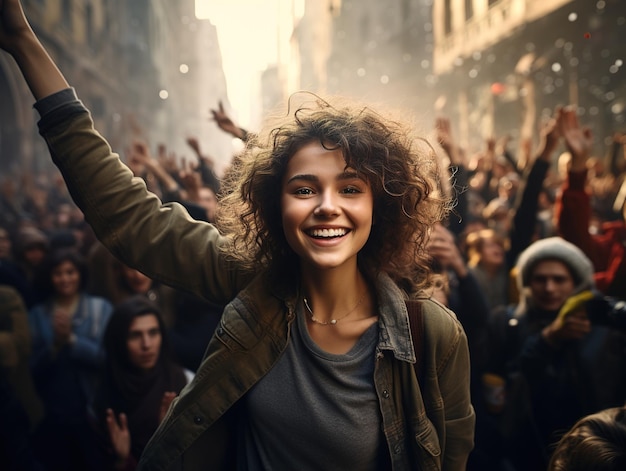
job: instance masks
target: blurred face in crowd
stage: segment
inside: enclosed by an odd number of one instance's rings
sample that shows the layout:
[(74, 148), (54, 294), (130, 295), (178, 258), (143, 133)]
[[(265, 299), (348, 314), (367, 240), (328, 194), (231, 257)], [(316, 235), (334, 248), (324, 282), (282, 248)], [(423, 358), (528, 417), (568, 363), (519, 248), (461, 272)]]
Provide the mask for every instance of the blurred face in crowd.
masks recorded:
[(71, 222), (71, 215), (72, 209), (70, 205), (66, 204), (62, 204), (57, 208), (56, 219), (56, 226), (59, 228), (64, 228), (69, 226)]
[(0, 227), (0, 259), (4, 259), (11, 258), (12, 252), (12, 246), (8, 231), (5, 229)]
[(505, 251), (504, 248), (495, 238), (491, 237), (492, 238), (487, 238), (482, 242), (481, 257), (481, 263), (486, 265), (493, 266), (498, 266), (503, 264), (504, 262)]
[(127, 346), (129, 354), (129, 359), (132, 365), (142, 370), (148, 370), (154, 368), (159, 358), (162, 341), (162, 337), (157, 316), (149, 313), (136, 317), (133, 321), (130, 326), (127, 339)]
[(134, 293), (139, 294), (145, 294), (151, 289), (152, 285), (152, 279), (151, 279), (139, 271), (135, 269), (123, 265), (121, 268), (121, 273), (128, 286)]
[(0, 194), (1, 194), (8, 199), (10, 199), (16, 194), (16, 189), (14, 181), (10, 178), (3, 178), (0, 182)]
[(51, 279), (54, 290), (57, 295), (61, 297), (71, 297), (77, 294), (80, 289), (80, 273), (78, 268), (71, 261), (63, 261), (52, 270), (51, 275)]
[(205, 210), (207, 214), (207, 218), (209, 222), (213, 222), (216, 220), (218, 205), (218, 201), (215, 192), (211, 189), (207, 187), (202, 187), (199, 191), (199, 203)]
[(543, 310), (551, 311), (555, 311), (561, 308), (565, 301), (574, 293), (575, 285), (574, 279), (571, 274), (566, 264), (557, 260), (544, 260), (537, 263), (532, 271), (529, 282), (532, 298), (536, 307)]
[(44, 259), (46, 255), (46, 249), (42, 245), (38, 244), (34, 244), (25, 248), (23, 252), (23, 259), (32, 267), (36, 267), (40, 265)]

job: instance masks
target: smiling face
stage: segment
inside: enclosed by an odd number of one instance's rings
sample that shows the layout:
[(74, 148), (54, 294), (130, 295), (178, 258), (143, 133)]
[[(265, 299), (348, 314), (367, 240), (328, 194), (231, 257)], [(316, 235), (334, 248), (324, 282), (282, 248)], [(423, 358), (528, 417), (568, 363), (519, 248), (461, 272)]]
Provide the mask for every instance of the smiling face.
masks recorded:
[(67, 297), (73, 296), (80, 291), (80, 272), (77, 266), (70, 261), (67, 260), (62, 262), (53, 269), (51, 273), (51, 281), (55, 292), (58, 296)]
[(282, 220), (285, 236), (290, 246), (300, 258), (303, 265), (318, 269), (332, 269), (349, 265), (356, 267), (357, 254), (368, 240), (372, 226), (373, 208), (373, 197), (370, 185), (346, 165), (341, 149), (327, 150), (316, 140), (300, 148), (290, 159), (283, 179), (281, 197)]

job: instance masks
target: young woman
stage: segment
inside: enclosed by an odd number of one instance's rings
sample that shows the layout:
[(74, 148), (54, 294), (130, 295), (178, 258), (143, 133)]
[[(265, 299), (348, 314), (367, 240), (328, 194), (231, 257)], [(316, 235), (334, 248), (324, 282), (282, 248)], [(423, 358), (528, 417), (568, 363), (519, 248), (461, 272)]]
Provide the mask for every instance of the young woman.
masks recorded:
[(108, 469), (133, 469), (147, 442), (158, 426), (172, 400), (188, 382), (185, 370), (171, 359), (164, 323), (158, 306), (139, 294), (129, 298), (116, 306), (104, 334), (105, 371), (97, 393), (93, 408), (101, 434), (106, 436), (112, 450), (102, 462), (110, 465)]
[(423, 374), (418, 384), (413, 364), (416, 360), (404, 295), (396, 282), (418, 289), (428, 283), (424, 246), (430, 226), (443, 217), (445, 202), (436, 196), (437, 165), (432, 151), (421, 149), (408, 128), (365, 107), (335, 106), (319, 99), (290, 108), (291, 112), (254, 138), (232, 172), (234, 180), (220, 210), (222, 232), (210, 224), (191, 220), (179, 204), (163, 205), (130, 171), (93, 128), (92, 119), (31, 31), (17, 0), (2, 0), (0, 45), (16, 59), (37, 101), (43, 134), (74, 198), (98, 236), (117, 257), (155, 279), (227, 305), (197, 375), (176, 399), (141, 457), (139, 469), (244, 469), (463, 470), (473, 441), (474, 416), (469, 393), (469, 363), (466, 338), (454, 314), (432, 301), (422, 300), (424, 344), (420, 358)]
[(37, 391), (44, 403), (46, 414), (36, 433), (35, 446), (41, 460), (48, 469), (86, 469), (89, 465), (89, 431), (87, 417), (87, 406), (93, 398), (95, 383), (103, 363), (101, 344), (104, 331), (112, 311), (112, 305), (105, 299), (88, 295), (84, 291), (86, 280), (86, 266), (81, 256), (73, 249), (60, 249), (51, 253), (43, 263), (42, 276), (45, 301), (34, 306), (29, 312), (29, 323), (32, 341), (30, 363)]

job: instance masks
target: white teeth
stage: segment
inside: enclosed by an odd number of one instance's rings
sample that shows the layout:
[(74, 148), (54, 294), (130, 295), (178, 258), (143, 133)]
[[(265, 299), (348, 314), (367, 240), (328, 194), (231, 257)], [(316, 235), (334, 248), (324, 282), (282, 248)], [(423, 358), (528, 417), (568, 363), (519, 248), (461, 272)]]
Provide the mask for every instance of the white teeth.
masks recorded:
[(327, 238), (344, 236), (348, 231), (344, 229), (317, 229), (310, 232), (313, 237), (322, 237)]

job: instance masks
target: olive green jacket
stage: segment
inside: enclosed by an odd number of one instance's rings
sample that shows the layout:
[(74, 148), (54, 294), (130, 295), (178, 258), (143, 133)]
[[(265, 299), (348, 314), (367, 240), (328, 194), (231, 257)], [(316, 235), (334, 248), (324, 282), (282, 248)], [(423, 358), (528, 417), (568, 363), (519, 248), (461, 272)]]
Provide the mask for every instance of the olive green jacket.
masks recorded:
[[(91, 117), (69, 89), (36, 104), (41, 113), (40, 131), (48, 143), (53, 159), (63, 174), (71, 194), (100, 240), (119, 258), (153, 278), (227, 306), (201, 366), (192, 382), (182, 391), (144, 451), (139, 464), (141, 470), (182, 470), (233, 469), (236, 457), (233, 436), (238, 401), (275, 363), (288, 345), (297, 296), (297, 280), (271, 280), (264, 272), (251, 277), (221, 255), (218, 247), (226, 241), (211, 224), (192, 220), (181, 205), (162, 204), (157, 197), (147, 192), (144, 182), (123, 165), (104, 140), (93, 129)], [(463, 470), (473, 444), (474, 415), (469, 392), (469, 360), (466, 335), (452, 312), (432, 301), (424, 300), (424, 380), (418, 385), (413, 366), (415, 360), (406, 307), (401, 292), (388, 276), (381, 274), (376, 281), (379, 321), (379, 339), (376, 351), (374, 382), (379, 399), (383, 428), (393, 470)]]

